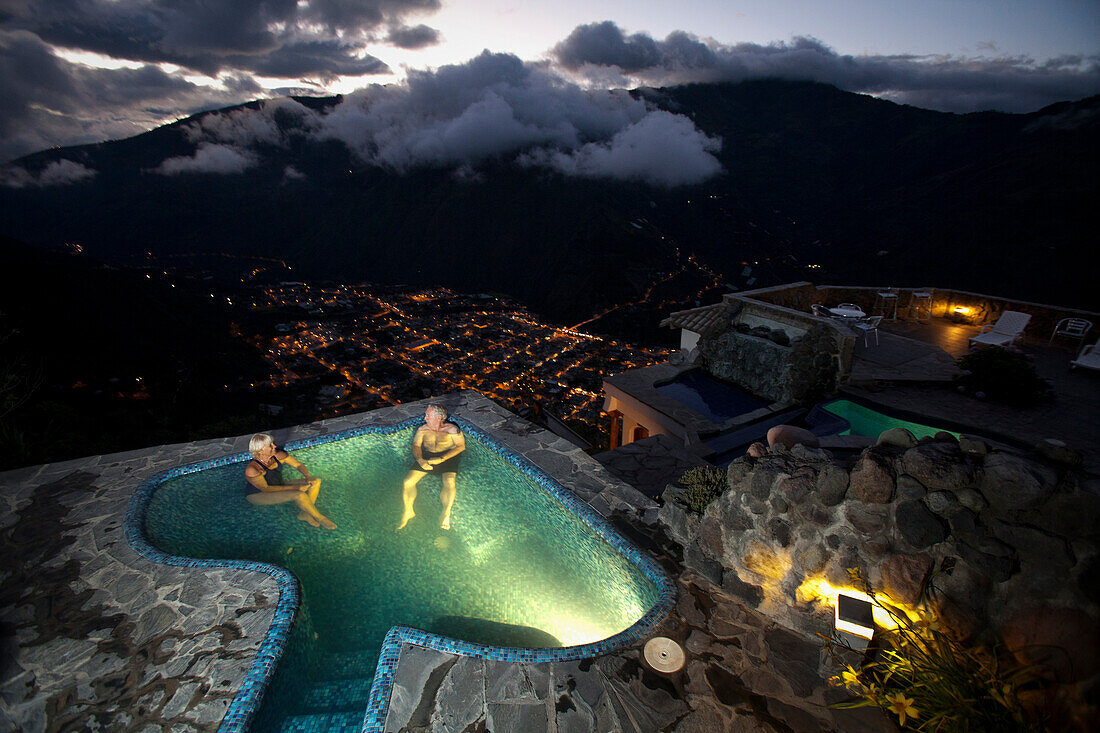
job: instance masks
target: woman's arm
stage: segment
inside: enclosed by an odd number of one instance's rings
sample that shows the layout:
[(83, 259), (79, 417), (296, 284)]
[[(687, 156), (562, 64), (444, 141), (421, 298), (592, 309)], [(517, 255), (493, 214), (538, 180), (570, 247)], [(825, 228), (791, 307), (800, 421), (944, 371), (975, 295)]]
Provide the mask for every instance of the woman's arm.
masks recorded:
[(299, 471), (305, 479), (310, 480), (314, 478), (309, 471), (307, 467), (287, 452), (284, 458), (279, 459), (283, 462), (291, 466)]

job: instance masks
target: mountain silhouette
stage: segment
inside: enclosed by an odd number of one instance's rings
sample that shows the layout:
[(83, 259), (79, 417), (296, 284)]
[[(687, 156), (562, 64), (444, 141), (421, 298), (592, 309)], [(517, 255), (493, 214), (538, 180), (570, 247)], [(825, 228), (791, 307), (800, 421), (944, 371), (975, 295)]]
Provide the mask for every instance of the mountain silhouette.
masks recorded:
[[(14, 163), (34, 175), (62, 158), (96, 171), (96, 175), (67, 185), (0, 187), (1, 233), (42, 248), (78, 242), (89, 256), (119, 265), (194, 253), (258, 256), (284, 260), (294, 266), (292, 278), (439, 285), (463, 292), (505, 292), (550, 319), (571, 322), (613, 303), (637, 298), (655, 274), (675, 269), (679, 254), (694, 254), (737, 287), (798, 279), (837, 283), (947, 287), (1078, 307), (1095, 307), (1094, 274), (1080, 265), (1098, 224), (1095, 199), (1100, 97), (1061, 103), (1030, 114), (981, 113), (958, 115), (913, 108), (815, 83), (756, 81), (737, 84), (701, 84), (631, 92), (656, 107), (687, 116), (706, 134), (720, 137), (723, 172), (702, 184), (666, 189), (635, 182), (579, 178), (495, 159), (457, 176), (453, 167), (396, 172), (359, 162), (341, 142), (294, 137), (289, 147), (254, 145), (256, 164), (240, 173), (160, 175), (150, 172), (168, 158), (195, 153), (186, 128), (206, 112), (129, 139), (35, 153)], [(337, 98), (296, 98), (301, 103), (324, 112), (341, 101)], [(238, 276), (243, 265), (224, 258), (222, 275)]]

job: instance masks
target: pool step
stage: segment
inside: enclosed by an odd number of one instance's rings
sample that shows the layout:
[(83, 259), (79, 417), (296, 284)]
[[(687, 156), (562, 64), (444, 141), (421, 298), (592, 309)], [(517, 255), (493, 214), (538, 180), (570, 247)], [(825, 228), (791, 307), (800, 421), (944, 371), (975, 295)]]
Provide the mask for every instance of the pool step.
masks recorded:
[(369, 651), (350, 650), (341, 652), (330, 652), (323, 655), (315, 676), (329, 680), (371, 677), (373, 675), (378, 655), (378, 650)]
[(357, 710), (364, 711), (368, 704), (372, 678), (352, 678), (350, 679), (334, 679), (314, 685), (307, 692), (299, 709), (305, 712), (324, 712)]
[(296, 715), (285, 718), (282, 725), (279, 729), (280, 733), (357, 733), (361, 730), (366, 710), (355, 712), (331, 713), (306, 715)]

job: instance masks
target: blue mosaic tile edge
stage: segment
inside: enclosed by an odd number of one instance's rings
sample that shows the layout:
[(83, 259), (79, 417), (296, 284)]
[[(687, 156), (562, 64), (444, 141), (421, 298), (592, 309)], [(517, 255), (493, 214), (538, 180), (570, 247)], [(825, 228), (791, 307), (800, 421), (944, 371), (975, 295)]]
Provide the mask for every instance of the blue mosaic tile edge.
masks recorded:
[[(675, 584), (646, 553), (616, 531), (602, 516), (540, 469), (483, 430), (454, 415), (450, 419), (517, 468), (558, 501), (632, 563), (656, 586), (659, 598), (655, 605), (633, 625), (610, 638), (584, 645), (547, 649), (493, 647), (454, 639), (403, 626), (394, 626), (388, 633), (380, 650), (361, 733), (381, 733), (384, 727), (402, 642), (448, 653), (494, 661), (552, 662), (581, 659), (615, 651), (647, 636), (671, 610), (676, 600)], [(243, 683), (222, 720), (218, 733), (241, 733), (247, 731), (288, 640), (300, 602), (300, 589), (296, 578), (284, 568), (255, 561), (186, 558), (162, 552), (151, 545), (144, 535), (146, 512), (153, 493), (164, 481), (194, 472), (247, 461), (252, 457), (246, 452), (170, 469), (157, 474), (136, 489), (126, 510), (125, 529), (130, 547), (149, 560), (168, 565), (199, 568), (231, 568), (263, 572), (276, 580), (280, 595), (274, 618)], [(421, 424), (419, 416), (391, 425), (369, 425), (328, 435), (288, 442), (284, 447), (291, 451), (369, 434), (391, 434)]]

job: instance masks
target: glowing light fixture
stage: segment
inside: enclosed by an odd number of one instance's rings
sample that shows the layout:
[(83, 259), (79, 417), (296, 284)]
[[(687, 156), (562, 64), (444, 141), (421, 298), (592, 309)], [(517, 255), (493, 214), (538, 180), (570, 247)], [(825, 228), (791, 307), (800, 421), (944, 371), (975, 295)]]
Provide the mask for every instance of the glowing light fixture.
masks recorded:
[(835, 613), (834, 624), (838, 635), (853, 649), (857, 651), (862, 651), (866, 648), (874, 633), (875, 624), (873, 614), (874, 605), (868, 597), (863, 594), (843, 591), (838, 594), (835, 606)]
[(957, 315), (962, 316), (966, 316), (970, 314), (971, 310), (969, 307), (961, 306), (954, 306), (953, 312)]
[(644, 646), (643, 653), (646, 661), (655, 671), (663, 673), (672, 673), (683, 667), (686, 657), (684, 650), (680, 645), (668, 637), (659, 636), (650, 639)]

